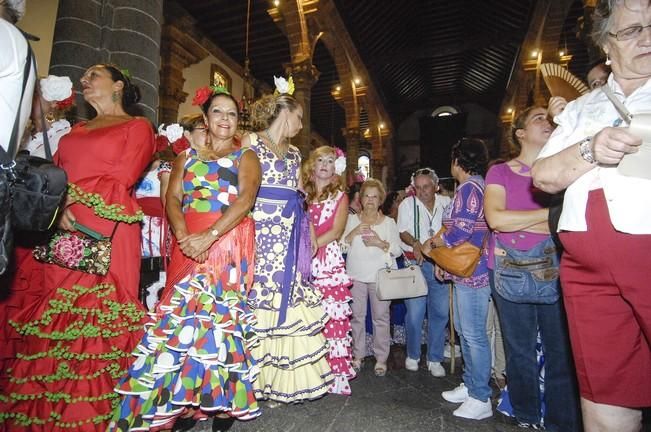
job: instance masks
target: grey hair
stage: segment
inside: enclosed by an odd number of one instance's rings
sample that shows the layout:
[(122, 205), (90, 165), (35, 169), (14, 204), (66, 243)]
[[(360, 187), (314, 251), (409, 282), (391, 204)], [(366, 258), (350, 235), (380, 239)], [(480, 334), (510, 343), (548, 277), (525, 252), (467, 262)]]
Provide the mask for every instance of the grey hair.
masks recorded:
[(612, 13), (616, 5), (620, 5), (627, 7), (628, 0), (598, 0), (592, 16), (593, 24), (591, 35), (593, 41), (597, 47), (602, 48), (605, 44), (612, 26)]
[[(416, 177), (420, 176), (424, 176), (429, 177), (432, 181), (435, 186), (439, 183), (439, 178), (435, 171), (431, 168), (425, 167), (426, 168), (421, 168), (415, 171), (412, 175), (411, 179), (411, 183), (414, 184)], [(424, 171), (428, 171), (427, 173)]]

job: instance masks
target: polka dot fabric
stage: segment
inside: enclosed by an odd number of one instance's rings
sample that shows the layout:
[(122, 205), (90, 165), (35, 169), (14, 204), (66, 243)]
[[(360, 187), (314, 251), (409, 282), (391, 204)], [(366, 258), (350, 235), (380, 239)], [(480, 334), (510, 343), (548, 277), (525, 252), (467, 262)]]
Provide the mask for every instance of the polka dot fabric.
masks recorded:
[[(309, 283), (308, 276), (297, 272), (284, 324), (278, 325), (281, 302), (281, 286), (286, 270), (285, 264), (291, 232), (295, 222), (295, 216), (283, 214), (287, 201), (267, 199), (258, 197), (253, 212), (255, 223), (256, 257), (253, 288), (249, 291), (249, 303), (253, 309), (257, 322), (255, 329), (261, 343), (252, 350), (253, 354), (260, 368), (260, 373), (254, 384), (256, 397), (288, 403), (318, 398), (327, 392), (334, 378), (325, 357), (328, 349), (322, 330), (328, 318), (321, 304), (321, 294)], [(260, 161), (262, 170), (262, 185), (297, 192), (299, 167), (301, 162), (300, 151), (291, 145), (285, 158), (279, 159), (256, 135), (251, 134), (251, 147), (256, 153)]]
[[(327, 360), (335, 376), (335, 380), (329, 389), (330, 393), (350, 395), (351, 391), (349, 380), (356, 376), (352, 366), (352, 340), (350, 318), (352, 311), (350, 305), (352, 298), (349, 289), (352, 283), (345, 270), (345, 265), (338, 242), (332, 241), (319, 249), (312, 263), (312, 271), (313, 283), (323, 297), (322, 304), (330, 320), (322, 331), (328, 342), (328, 349)], [(343, 198), (344, 193), (340, 191), (337, 195), (321, 202), (309, 204), (309, 215), (318, 236), (333, 228), (335, 213)]]

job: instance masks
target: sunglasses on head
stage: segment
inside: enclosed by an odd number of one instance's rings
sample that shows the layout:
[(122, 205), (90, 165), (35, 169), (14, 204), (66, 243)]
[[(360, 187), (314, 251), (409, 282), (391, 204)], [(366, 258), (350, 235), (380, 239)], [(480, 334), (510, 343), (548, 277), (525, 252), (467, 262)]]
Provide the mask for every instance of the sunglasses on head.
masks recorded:
[(430, 168), (423, 168), (416, 170), (412, 175), (412, 177), (415, 177), (419, 175), (430, 175), (434, 173), (434, 170)]

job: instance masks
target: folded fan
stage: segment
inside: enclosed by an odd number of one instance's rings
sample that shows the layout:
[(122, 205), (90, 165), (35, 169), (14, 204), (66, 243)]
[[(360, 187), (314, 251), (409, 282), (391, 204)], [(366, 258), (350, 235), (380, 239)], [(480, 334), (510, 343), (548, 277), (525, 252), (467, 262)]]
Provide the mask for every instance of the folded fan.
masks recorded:
[(552, 96), (560, 96), (564, 98), (569, 102), (588, 92), (589, 88), (585, 83), (559, 64), (551, 63), (543, 63), (540, 67), (545, 83), (549, 89)]

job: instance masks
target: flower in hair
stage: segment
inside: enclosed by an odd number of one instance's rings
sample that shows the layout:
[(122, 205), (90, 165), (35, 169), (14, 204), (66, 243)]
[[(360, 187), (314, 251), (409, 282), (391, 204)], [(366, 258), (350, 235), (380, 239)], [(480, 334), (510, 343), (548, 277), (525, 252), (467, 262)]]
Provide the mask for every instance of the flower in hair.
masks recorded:
[(346, 169), (346, 158), (344, 153), (341, 149), (336, 147), (335, 150), (335, 154), (337, 157), (334, 163), (335, 171), (336, 174), (339, 175), (343, 174)]
[(73, 84), (69, 77), (65, 76), (61, 76), (49, 75), (48, 77), (44, 78), (39, 81), (41, 92), (43, 99), (49, 102), (55, 102), (62, 101), (70, 97), (71, 97)]
[(170, 143), (174, 143), (183, 136), (184, 128), (177, 123), (169, 125), (162, 130), (159, 127), (159, 134), (166, 136)]
[(274, 76), (274, 83), (276, 87), (275, 94), (284, 94), (293, 95), (295, 88), (292, 76), (290, 76), (288, 80), (282, 77), (278, 77)]
[(74, 93), (70, 93), (72, 94), (67, 98), (61, 101), (57, 101), (55, 104), (57, 109), (62, 110), (60, 111), (65, 111), (74, 105), (74, 99), (75, 101)]
[(120, 69), (120, 71), (124, 77), (130, 80), (132, 79), (132, 77), (130, 71), (126, 68), (122, 68), (124, 69)]
[(196, 90), (195, 95), (192, 101), (192, 105), (199, 106), (203, 105), (207, 100), (215, 94), (230, 94), (226, 88), (222, 86), (204, 86)]

